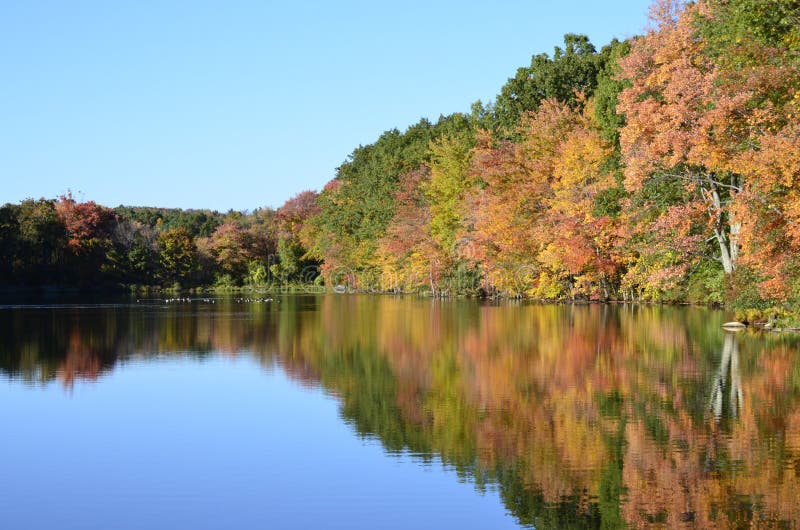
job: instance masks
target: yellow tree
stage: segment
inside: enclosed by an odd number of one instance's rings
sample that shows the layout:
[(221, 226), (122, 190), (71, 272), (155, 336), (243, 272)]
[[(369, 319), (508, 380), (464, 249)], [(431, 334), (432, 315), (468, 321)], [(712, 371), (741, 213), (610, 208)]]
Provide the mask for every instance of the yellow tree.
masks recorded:
[(597, 286), (601, 286), (602, 296), (608, 296), (608, 275), (614, 267), (610, 258), (611, 224), (607, 217), (595, 217), (592, 212), (597, 192), (613, 185), (613, 179), (603, 168), (603, 163), (611, 153), (611, 147), (599, 136), (592, 118), (594, 110), (581, 99), (583, 111), (552, 100), (545, 100), (536, 112), (526, 115), (518, 130), (520, 143), (496, 142), (486, 133), (480, 137), (476, 148), (474, 170), (486, 184), (481, 193), (475, 225), (479, 256), (490, 277), (489, 282), (497, 289), (544, 298), (553, 298), (578, 294), (589, 295)]

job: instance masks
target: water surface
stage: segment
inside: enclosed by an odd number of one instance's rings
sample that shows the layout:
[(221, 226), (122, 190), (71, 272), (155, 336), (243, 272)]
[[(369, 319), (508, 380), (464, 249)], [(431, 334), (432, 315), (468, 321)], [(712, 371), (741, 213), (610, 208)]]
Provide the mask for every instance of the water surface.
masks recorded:
[(444, 528), (797, 527), (800, 523), (800, 351), (794, 337), (725, 334), (723, 313), (696, 308), (508, 305), (371, 296), (284, 297), (272, 302), (244, 303), (229, 299), (210, 302), (43, 305), (0, 307), (0, 528), (230, 528)]

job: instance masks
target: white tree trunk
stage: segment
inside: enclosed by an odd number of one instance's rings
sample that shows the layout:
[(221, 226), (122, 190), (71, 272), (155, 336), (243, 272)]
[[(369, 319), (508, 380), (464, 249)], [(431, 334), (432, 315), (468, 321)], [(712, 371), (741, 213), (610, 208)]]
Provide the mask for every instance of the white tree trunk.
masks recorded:
[(714, 234), (720, 248), (720, 260), (722, 264), (724, 272), (727, 276), (735, 271), (738, 257), (739, 234), (741, 227), (741, 223), (735, 222), (731, 214), (728, 215), (729, 220), (726, 224), (723, 217), (723, 208), (719, 194), (716, 186), (712, 184), (710, 189), (711, 199), (714, 211), (713, 218), (715, 223)]

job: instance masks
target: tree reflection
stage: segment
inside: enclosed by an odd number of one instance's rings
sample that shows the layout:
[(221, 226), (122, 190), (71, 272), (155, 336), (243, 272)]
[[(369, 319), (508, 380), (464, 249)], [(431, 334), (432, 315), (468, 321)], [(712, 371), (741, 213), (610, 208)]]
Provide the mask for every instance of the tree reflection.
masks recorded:
[(722, 420), (724, 395), (726, 387), (729, 387), (729, 397), (730, 417), (735, 420), (738, 416), (738, 412), (742, 405), (742, 393), (739, 369), (739, 346), (734, 333), (726, 331), (722, 351), (722, 355), (719, 368), (714, 375), (710, 403), (710, 409), (718, 423)]
[(212, 307), (200, 306), (37, 311), (8, 311), (0, 321), (0, 370), (35, 384), (59, 378), (67, 387), (82, 379), (94, 380), (123, 360), (165, 356), (252, 355), (266, 367), (280, 366), (291, 377), (305, 384), (321, 385), (341, 401), (341, 415), (359, 435), (379, 438), (388, 452), (406, 451), (426, 460), (438, 458), (479, 489), (495, 488), (519, 522), (539, 528), (634, 527), (791, 527), (800, 524), (800, 361), (797, 338), (722, 333), (723, 314), (699, 309), (627, 306), (499, 306), (390, 297), (329, 296), (325, 297), (287, 297), (272, 305), (245, 305), (226, 300)]

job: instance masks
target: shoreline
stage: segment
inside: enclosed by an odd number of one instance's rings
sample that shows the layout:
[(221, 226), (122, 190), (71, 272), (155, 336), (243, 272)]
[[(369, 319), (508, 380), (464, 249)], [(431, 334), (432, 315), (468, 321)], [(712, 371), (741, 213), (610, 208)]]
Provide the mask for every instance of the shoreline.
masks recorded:
[(523, 303), (542, 305), (570, 305), (577, 306), (594, 305), (692, 307), (726, 311), (738, 316), (728, 324), (740, 324), (735, 328), (722, 326), (727, 332), (752, 331), (774, 333), (800, 333), (800, 327), (795, 320), (780, 326), (775, 321), (768, 318), (753, 320), (738, 315), (762, 315), (766, 312), (755, 309), (736, 310), (717, 303), (704, 303), (681, 300), (670, 300), (666, 301), (610, 299), (606, 300), (532, 298), (523, 296), (495, 294), (490, 296), (476, 293), (452, 294), (433, 294), (428, 291), (410, 292), (353, 289), (347, 288), (343, 290), (311, 284), (289, 284), (278, 286), (258, 286), (216, 287), (212, 285), (189, 287), (173, 287), (126, 285), (77, 286), (44, 285), (36, 286), (0, 286), (0, 302), (15, 297), (73, 298), (78, 297), (100, 298), (109, 296), (122, 297), (187, 294), (199, 296), (216, 295), (266, 294), (273, 295), (345, 295), (409, 296), (434, 300), (456, 300), (471, 299), (496, 304)]

